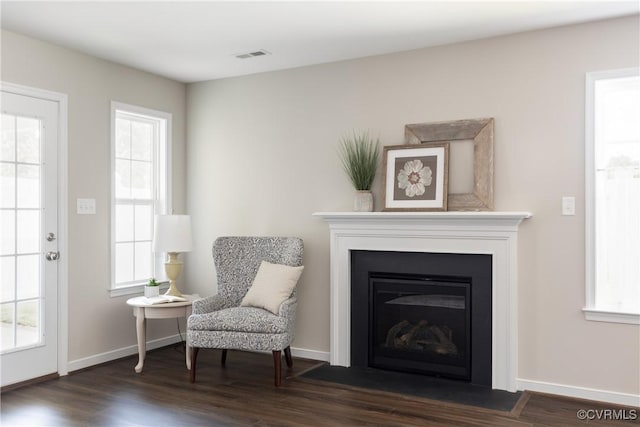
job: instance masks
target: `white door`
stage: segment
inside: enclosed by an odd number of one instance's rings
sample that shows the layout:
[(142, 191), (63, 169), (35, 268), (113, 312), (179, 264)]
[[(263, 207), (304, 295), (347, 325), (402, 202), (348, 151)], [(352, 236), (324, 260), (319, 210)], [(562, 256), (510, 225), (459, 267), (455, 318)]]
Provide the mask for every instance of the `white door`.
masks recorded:
[(0, 293), (1, 385), (3, 386), (58, 372), (57, 350), (58, 266), (57, 190), (58, 103), (52, 101), (1, 91), (0, 213)]

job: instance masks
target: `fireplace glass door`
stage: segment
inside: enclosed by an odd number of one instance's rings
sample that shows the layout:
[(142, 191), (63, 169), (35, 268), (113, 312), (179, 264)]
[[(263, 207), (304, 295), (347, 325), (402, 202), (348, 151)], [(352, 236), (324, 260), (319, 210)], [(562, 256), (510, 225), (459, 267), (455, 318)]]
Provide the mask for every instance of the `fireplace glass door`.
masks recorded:
[(470, 344), (471, 330), (470, 283), (462, 281), (390, 274), (392, 275), (370, 276), (369, 329), (369, 364), (373, 367), (401, 371), (422, 373), (465, 380), (471, 379), (470, 366)]

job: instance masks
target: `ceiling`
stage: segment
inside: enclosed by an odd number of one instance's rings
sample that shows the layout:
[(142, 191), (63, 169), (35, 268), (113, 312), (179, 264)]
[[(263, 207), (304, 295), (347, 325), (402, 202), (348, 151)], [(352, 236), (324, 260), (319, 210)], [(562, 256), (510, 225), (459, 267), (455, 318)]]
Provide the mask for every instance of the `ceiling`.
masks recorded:
[[(183, 82), (192, 82), (243, 75), (409, 50), (544, 28), (640, 13), (639, 1), (500, 1), (496, 2), (422, 1), (341, 1), (252, 2), (238, 1), (136, 1), (65, 1), (4, 1), (0, 3), (2, 28)], [(239, 60), (235, 55), (264, 50), (271, 54)]]

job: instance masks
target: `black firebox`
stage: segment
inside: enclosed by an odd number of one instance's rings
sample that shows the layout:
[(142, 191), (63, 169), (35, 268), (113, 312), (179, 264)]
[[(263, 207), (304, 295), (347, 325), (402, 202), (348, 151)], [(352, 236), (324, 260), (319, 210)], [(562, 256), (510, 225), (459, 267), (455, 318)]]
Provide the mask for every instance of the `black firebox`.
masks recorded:
[(366, 251), (351, 251), (351, 365), (445, 377), (470, 382), (474, 384), (491, 386), (491, 255)]
[(413, 276), (393, 274), (373, 274), (370, 278), (369, 301), (370, 321), (368, 349), (370, 366), (394, 370), (441, 375), (470, 381), (470, 282), (437, 280), (427, 276)]

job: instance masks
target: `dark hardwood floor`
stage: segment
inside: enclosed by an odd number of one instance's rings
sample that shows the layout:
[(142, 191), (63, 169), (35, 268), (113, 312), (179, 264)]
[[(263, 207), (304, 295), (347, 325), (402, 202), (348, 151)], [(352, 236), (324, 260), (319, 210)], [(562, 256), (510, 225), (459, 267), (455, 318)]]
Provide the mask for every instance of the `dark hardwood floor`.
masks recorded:
[(280, 388), (273, 387), (272, 355), (230, 351), (225, 368), (220, 367), (220, 351), (201, 349), (198, 359), (198, 376), (195, 384), (189, 383), (189, 374), (184, 365), (184, 350), (176, 345), (147, 353), (143, 374), (136, 374), (133, 369), (138, 356), (123, 359), (54, 379), (5, 391), (1, 395), (0, 425), (5, 426), (331, 426), (560, 426), (584, 425), (613, 426), (640, 424), (639, 420), (631, 421), (577, 420), (578, 410), (621, 409), (611, 405), (526, 392), (514, 410), (509, 413), (447, 403), (407, 396), (366, 390), (296, 377), (304, 371), (316, 366), (318, 362), (294, 358), (294, 367), (288, 370), (283, 363), (283, 375), (287, 377)]

